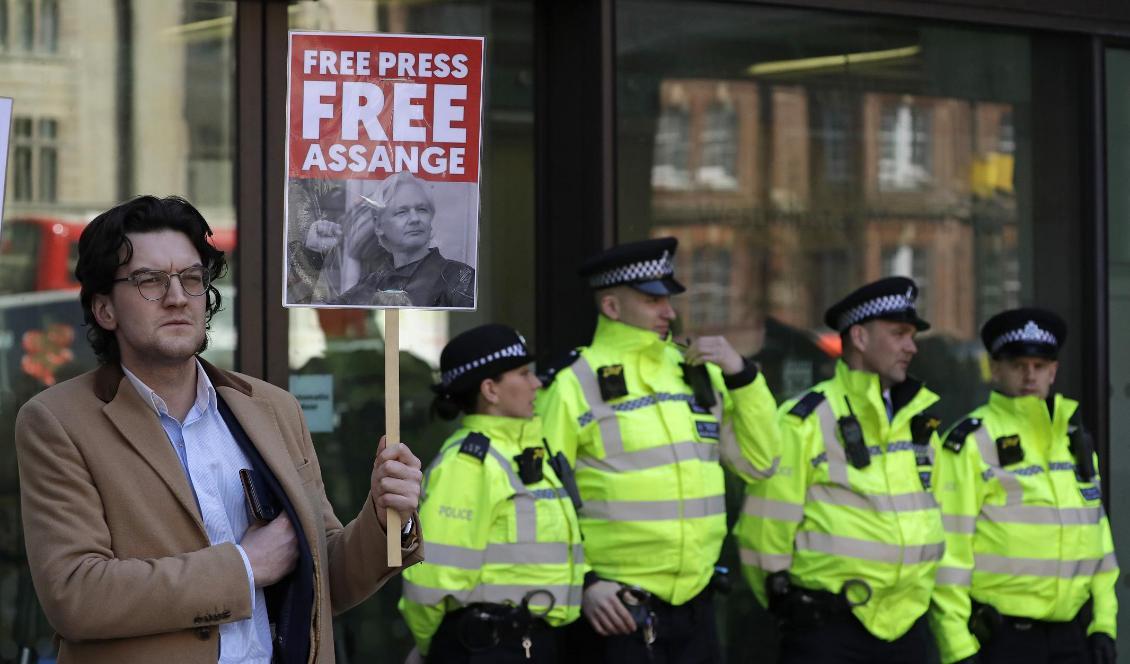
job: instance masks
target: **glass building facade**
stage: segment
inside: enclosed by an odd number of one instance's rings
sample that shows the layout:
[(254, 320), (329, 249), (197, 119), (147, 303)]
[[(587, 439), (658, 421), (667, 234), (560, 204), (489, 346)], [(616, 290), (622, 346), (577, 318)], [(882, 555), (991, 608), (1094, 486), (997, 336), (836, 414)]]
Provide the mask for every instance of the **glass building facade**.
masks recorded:
[[(594, 318), (590, 299), (574, 271), (581, 258), (612, 243), (670, 234), (680, 239), (676, 270), (690, 291), (675, 300), (681, 335), (725, 334), (742, 353), (759, 361), (781, 401), (828, 375), (839, 352), (839, 338), (822, 324), (823, 309), (859, 283), (892, 274), (913, 276), (922, 288), (920, 307), (932, 326), (911, 369), (939, 394), (947, 426), (986, 398), (987, 363), (977, 332), (985, 318), (1003, 308), (1036, 302), (1060, 311), (1072, 326), (1057, 388), (1082, 400), (1084, 417), (1099, 442), (1117, 549), (1130, 551), (1130, 530), (1120, 508), (1130, 494), (1130, 454), (1120, 442), (1130, 431), (1130, 355), (1121, 345), (1130, 317), (1130, 10), (1108, 2), (1063, 11), (1056, 2), (1003, 3), (991, 10), (952, 0), (873, 3), (825, 0), (774, 3), (673, 0), (255, 0), (0, 0), (0, 95), (15, 99), (0, 242), (0, 662), (53, 661), (52, 631), (38, 607), (23, 554), (13, 436), (14, 413), (35, 392), (93, 367), (73, 278), (78, 234), (93, 215), (135, 194), (182, 195), (201, 208), (232, 264), (220, 286), (226, 305), (211, 326), (208, 359), (299, 392), (315, 388), (332, 394), (332, 416), (312, 431), (331, 499), (347, 520), (368, 489), (368, 469), (383, 422), (383, 317), (376, 312), (282, 308), (286, 31), (290, 29), (485, 35), (487, 40), (478, 311), (472, 313), (406, 312), (401, 316), (402, 435), (427, 464), (450, 429), (428, 412), (439, 352), (451, 335), (490, 320), (522, 329), (544, 362), (589, 339)], [(412, 642), (395, 608), (399, 584), (395, 582), (334, 622), (339, 662), (399, 661)], [(775, 630), (735, 573), (733, 592), (719, 602), (721, 630), (730, 662), (774, 652)], [(730, 486), (730, 516), (736, 520), (741, 488)], [(721, 562), (738, 569), (732, 542)]]

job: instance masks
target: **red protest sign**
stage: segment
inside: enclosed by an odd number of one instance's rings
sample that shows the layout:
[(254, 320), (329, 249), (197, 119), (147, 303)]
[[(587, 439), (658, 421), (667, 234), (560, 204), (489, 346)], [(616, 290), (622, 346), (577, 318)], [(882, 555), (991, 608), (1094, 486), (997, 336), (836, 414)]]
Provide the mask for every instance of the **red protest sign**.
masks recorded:
[(478, 37), (328, 33), (292, 31), (288, 55), (286, 231), (283, 306), (449, 309), (476, 309), (483, 62), (484, 39)]
[(288, 177), (293, 178), (344, 179), (382, 179), (404, 170), (423, 180), (447, 182), (479, 182), (483, 39), (475, 37), (438, 37), (397, 35), (291, 32), (289, 62)]

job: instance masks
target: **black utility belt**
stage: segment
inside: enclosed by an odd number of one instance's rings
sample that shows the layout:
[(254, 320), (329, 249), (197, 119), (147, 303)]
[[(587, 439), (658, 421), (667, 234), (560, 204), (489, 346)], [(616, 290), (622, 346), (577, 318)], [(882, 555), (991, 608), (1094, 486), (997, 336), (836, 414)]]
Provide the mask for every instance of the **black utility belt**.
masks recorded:
[(448, 631), (462, 648), (471, 654), (488, 652), (499, 646), (519, 646), (525, 649), (528, 657), (534, 644), (532, 636), (554, 629), (542, 618), (531, 615), (525, 607), (490, 603), (476, 603), (447, 613), (439, 631)]
[(538, 630), (548, 630), (553, 628), (543, 618), (531, 616), (520, 607), (503, 604), (487, 603), (474, 603), (448, 613), (446, 618), (455, 621), (466, 620), (492, 624), (498, 626), (500, 634), (513, 630), (516, 634), (523, 629)]
[(982, 642), (986, 642), (991, 639), (995, 632), (1003, 628), (1007, 628), (1019, 631), (1041, 630), (1059, 628), (1074, 625), (1085, 627), (1091, 622), (1093, 612), (1091, 600), (1088, 600), (1072, 619), (1064, 621), (1051, 621), (1019, 616), (1013, 616), (1001, 613), (991, 605), (973, 601), (969, 624), (970, 631)]

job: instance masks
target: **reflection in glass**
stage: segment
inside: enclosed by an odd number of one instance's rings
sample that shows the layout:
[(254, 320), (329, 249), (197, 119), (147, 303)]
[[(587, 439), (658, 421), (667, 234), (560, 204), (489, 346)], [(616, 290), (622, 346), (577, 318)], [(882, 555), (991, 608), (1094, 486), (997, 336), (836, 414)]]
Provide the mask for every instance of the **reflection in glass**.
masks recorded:
[[(235, 217), (231, 201), (234, 143), (230, 120), (234, 109), (232, 28), (235, 4), (226, 0), (147, 0), (143, 3), (108, 0), (0, 0), (0, 48), (5, 49), (0, 91), (16, 100), (7, 188), (10, 193), (0, 234), (0, 477), (0, 661), (49, 661), (53, 655), (52, 630), (42, 615), (24, 563), (13, 443), (14, 419), (21, 405), (41, 390), (94, 368), (95, 360), (87, 342), (73, 274), (79, 236), (91, 216), (137, 193), (180, 194), (196, 203), (216, 233), (213, 242), (231, 256), (235, 248)], [(228, 278), (218, 282), (226, 308), (213, 319), (207, 359), (221, 366), (232, 368), (236, 338), (233, 314), (234, 290)], [(192, 184), (189, 146), (198, 143), (207, 146), (216, 178), (210, 182), (213, 195)], [(200, 70), (191, 48), (215, 53), (208, 70)], [(129, 6), (132, 32), (123, 32), (116, 10)], [(198, 137), (218, 126), (229, 128), (205, 142)], [(187, 113), (190, 105), (207, 109), (203, 114)]]
[[(1036, 145), (1029, 131), (1035, 109), (1063, 101), (1035, 98), (1034, 78), (1050, 75), (1033, 67), (1033, 38), (1023, 33), (965, 29), (913, 20), (704, 2), (624, 0), (616, 4), (618, 238), (625, 240), (674, 234), (680, 241), (676, 268), (689, 291), (675, 301), (684, 335), (723, 334), (743, 353), (757, 359), (778, 399), (785, 400), (828, 376), (840, 351), (840, 337), (823, 325), (824, 309), (856, 286), (892, 274), (914, 277), (922, 289), (918, 308), (934, 327), (922, 337), (912, 370), (943, 397), (938, 410), (947, 425), (986, 398), (979, 327), (991, 314), (1032, 298), (1032, 174)], [(726, 608), (731, 661), (741, 661), (753, 642), (772, 641), (772, 634), (751, 632), (749, 625), (769, 625), (747, 594), (736, 593)], [(1039, 186), (1078, 187), (1070, 173)], [(730, 512), (740, 508), (735, 494)]]

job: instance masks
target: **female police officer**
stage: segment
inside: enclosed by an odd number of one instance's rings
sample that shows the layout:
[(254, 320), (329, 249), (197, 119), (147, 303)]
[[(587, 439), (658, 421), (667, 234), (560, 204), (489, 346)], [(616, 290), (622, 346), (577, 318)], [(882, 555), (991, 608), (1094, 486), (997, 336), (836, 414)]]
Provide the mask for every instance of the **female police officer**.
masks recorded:
[(426, 562), (404, 571), (404, 591), (399, 607), (413, 633), (420, 653), (430, 662), (557, 662), (556, 629), (579, 617), (584, 571), (583, 552), (573, 497), (576, 490), (563, 455), (553, 455), (542, 437), (540, 421), (533, 416), (533, 402), (540, 383), (527, 364), (532, 360), (523, 337), (507, 325), (485, 325), (457, 335), (444, 349), (440, 358), (441, 382), (436, 388), (436, 411), (448, 420), (464, 413), (460, 429), (446, 441), (425, 476), (420, 518), (426, 537)]

